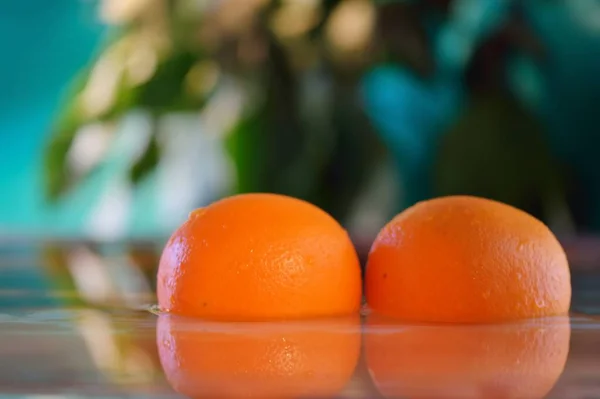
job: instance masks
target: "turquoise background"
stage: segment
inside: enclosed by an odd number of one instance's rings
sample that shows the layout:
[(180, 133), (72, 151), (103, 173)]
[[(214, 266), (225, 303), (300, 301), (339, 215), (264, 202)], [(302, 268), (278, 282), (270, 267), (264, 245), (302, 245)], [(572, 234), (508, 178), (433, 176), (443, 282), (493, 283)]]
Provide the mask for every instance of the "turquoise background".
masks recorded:
[(0, 2), (0, 194), (0, 233), (21, 234), (54, 232), (60, 234), (72, 234), (78, 230), (86, 210), (84, 204), (73, 203), (51, 208), (44, 201), (42, 193), (42, 151), (52, 119), (68, 84), (78, 70), (88, 63), (98, 48), (105, 30), (97, 18), (96, 3), (91, 1), (65, 0), (7, 0)]

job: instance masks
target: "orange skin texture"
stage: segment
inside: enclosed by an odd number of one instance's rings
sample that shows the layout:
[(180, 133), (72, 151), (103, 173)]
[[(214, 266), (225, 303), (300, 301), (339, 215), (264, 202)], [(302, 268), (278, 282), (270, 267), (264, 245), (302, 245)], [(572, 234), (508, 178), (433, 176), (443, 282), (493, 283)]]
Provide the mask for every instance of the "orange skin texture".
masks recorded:
[(380, 231), (370, 251), (365, 278), (366, 297), (370, 308), (375, 312), (408, 321), (451, 323), (489, 323), (566, 314), (570, 306), (571, 294), (570, 272), (566, 256), (560, 244), (550, 230), (541, 222), (527, 213), (499, 202), (468, 196), (452, 196), (421, 202), (399, 214)]
[(361, 338), (359, 315), (318, 322), (256, 323), (206, 322), (169, 315), (161, 315), (157, 323), (157, 343), (159, 356), (167, 379), (174, 390), (190, 398), (270, 398), (333, 397), (341, 391), (351, 378), (360, 354)]
[(312, 204), (285, 196), (270, 194), (245, 194), (226, 198), (192, 213), (189, 218), (172, 236), (164, 249), (160, 262), (157, 281), (158, 302), (162, 311), (216, 320), (244, 321), (325, 317), (358, 313), (361, 301), (361, 277), (358, 257), (348, 234), (330, 215)]
[(498, 325), (453, 325), (445, 324), (414, 326), (395, 326), (382, 317), (374, 314), (367, 321), (367, 329), (364, 335), (365, 355), (372, 378), (382, 395), (388, 398), (491, 399), (495, 398), (510, 399), (540, 399), (545, 397), (556, 383), (563, 371), (568, 357), (570, 336), (570, 326), (568, 317), (533, 319)]

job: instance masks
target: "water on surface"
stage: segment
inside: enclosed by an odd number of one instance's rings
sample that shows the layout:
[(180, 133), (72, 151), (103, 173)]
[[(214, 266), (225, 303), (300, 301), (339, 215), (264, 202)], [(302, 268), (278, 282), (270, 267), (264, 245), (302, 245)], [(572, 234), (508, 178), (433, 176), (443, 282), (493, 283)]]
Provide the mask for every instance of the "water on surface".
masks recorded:
[(538, 398), (600, 398), (600, 271), (573, 272), (573, 316), (492, 326), (404, 325), (367, 313), (354, 317), (302, 322), (276, 323), (228, 323), (206, 322), (150, 312), (150, 306), (154, 304), (153, 283), (158, 249), (152, 246), (119, 246), (103, 247), (75, 243), (57, 245), (0, 247), (0, 397), (128, 397), (161, 398), (191, 397), (364, 398)]

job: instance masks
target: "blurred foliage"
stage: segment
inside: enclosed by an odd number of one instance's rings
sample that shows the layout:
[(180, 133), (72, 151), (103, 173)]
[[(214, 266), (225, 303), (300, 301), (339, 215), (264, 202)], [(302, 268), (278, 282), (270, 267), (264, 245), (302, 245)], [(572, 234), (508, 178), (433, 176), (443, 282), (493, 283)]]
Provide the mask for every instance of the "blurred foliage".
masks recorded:
[(557, 169), (549, 155), (549, 150), (539, 122), (523, 109), (514, 98), (499, 93), (478, 96), (461, 118), (442, 139), (438, 156), (435, 176), (440, 194), (445, 195), (466, 193), (499, 200), (506, 203), (517, 205), (539, 215), (543, 215), (552, 210), (544, 208), (561, 204), (561, 196), (564, 189)]
[[(237, 192), (268, 191), (293, 195), (317, 203), (338, 218), (346, 217), (352, 202), (377, 162), (386, 154), (364, 110), (359, 86), (364, 73), (375, 65), (396, 64), (411, 69), (417, 79), (428, 80), (439, 67), (433, 50), (432, 27), (452, 18), (454, 0), (417, 1), (315, 0), (308, 1), (258, 0), (201, 1), (195, 0), (141, 0), (122, 2), (105, 0), (107, 19), (117, 27), (92, 65), (77, 79), (52, 132), (46, 155), (47, 193), (53, 201), (92, 172), (102, 161), (82, 171), (69, 164), (69, 151), (84, 126), (98, 124), (111, 129), (130, 111), (140, 109), (148, 112), (155, 127), (164, 115), (174, 112), (204, 112), (231, 83), (243, 93), (243, 110), (232, 114), (225, 140), (237, 173)], [(540, 191), (560, 199), (561, 184), (544, 146), (538, 123), (514, 98), (504, 84), (505, 61), (515, 49), (537, 57), (544, 51), (515, 15), (479, 43), (480, 50), (496, 46), (492, 51), (475, 51), (461, 77), (471, 100), (439, 145), (431, 194), (459, 192), (486, 195), (526, 208)], [(151, 172), (162, 159), (158, 129), (154, 127), (147, 147), (130, 169), (131, 180), (138, 182)]]
[(535, 39), (513, 14), (511, 19), (486, 40), (476, 47), (464, 73), (464, 80), (469, 92), (469, 102), (441, 139), (436, 157), (434, 179), (438, 192), (443, 195), (465, 193), (491, 198), (526, 208), (531, 211), (540, 209), (548, 194), (555, 195), (558, 183), (540, 123), (518, 100), (509, 90), (506, 80), (507, 61), (512, 51), (528, 43), (527, 51), (536, 56), (541, 52), (538, 46), (531, 46)]
[(469, 103), (441, 140), (436, 157), (434, 180), (439, 195), (445, 195), (466, 193), (498, 200), (519, 207), (557, 225), (561, 230), (572, 229), (572, 216), (567, 204), (565, 178), (552, 153), (540, 120), (527, 109), (512, 92), (508, 83), (506, 70), (512, 55), (521, 53), (537, 61), (543, 61), (545, 57), (545, 48), (523, 20), (520, 7), (513, 7), (510, 18), (485, 40), (476, 47), (464, 74), (465, 83), (469, 93)]
[[(364, 48), (348, 49), (334, 56), (327, 38), (328, 23), (341, 1), (300, 2), (249, 0), (222, 2), (202, 2), (187, 0), (151, 0), (136, 2), (141, 6), (115, 12), (111, 19), (118, 25), (93, 64), (75, 82), (54, 127), (46, 155), (46, 180), (48, 197), (54, 201), (95, 170), (102, 161), (82, 172), (69, 163), (69, 152), (83, 127), (96, 124), (113, 129), (128, 111), (147, 110), (156, 126), (164, 115), (174, 112), (201, 112), (223, 86), (234, 81), (245, 95), (245, 105), (240, 115), (232, 115), (231, 130), (225, 138), (236, 167), (238, 181), (237, 192), (268, 191), (284, 193), (307, 199), (327, 208), (340, 218), (344, 215), (371, 165), (381, 152), (376, 136), (369, 133), (369, 124), (363, 116), (355, 87), (365, 64), (360, 55)], [(160, 162), (161, 152), (157, 128), (153, 128), (147, 148), (133, 164), (129, 174), (133, 182), (141, 181)], [(315, 96), (306, 80), (325, 82), (328, 87)], [(357, 1), (359, 9), (369, 3)], [(314, 101), (322, 103), (315, 108)]]

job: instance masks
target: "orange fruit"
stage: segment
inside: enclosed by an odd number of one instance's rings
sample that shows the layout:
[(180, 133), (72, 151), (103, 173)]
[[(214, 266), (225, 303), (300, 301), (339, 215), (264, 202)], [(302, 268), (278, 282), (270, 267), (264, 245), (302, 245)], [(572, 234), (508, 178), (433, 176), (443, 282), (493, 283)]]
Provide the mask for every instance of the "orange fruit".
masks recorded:
[(187, 397), (196, 398), (270, 398), (331, 397), (340, 392), (351, 378), (359, 357), (361, 342), (360, 320), (358, 315), (316, 322), (288, 322), (284, 323), (266, 322), (255, 323), (205, 322), (164, 314), (159, 317), (157, 328), (157, 343), (159, 355), (167, 379), (174, 390)]
[(388, 320), (374, 314), (368, 318), (364, 339), (366, 361), (373, 380), (382, 395), (388, 398), (455, 398), (468, 399), (475, 398), (529, 399), (544, 398), (553, 387), (563, 372), (569, 351), (570, 329), (568, 317), (542, 318), (497, 325), (449, 325), (395, 326)]
[(421, 202), (400, 213), (380, 231), (369, 253), (365, 279), (366, 299), (372, 311), (406, 320), (436, 322), (475, 323), (496, 322), (565, 314), (569, 310), (571, 295), (570, 274), (566, 255), (552, 232), (541, 222), (523, 211), (495, 201), (467, 196), (451, 196)]
[(163, 311), (212, 319), (229, 320), (259, 320), (305, 318), (351, 314), (359, 310), (361, 299), (361, 274), (357, 254), (347, 233), (330, 215), (313, 205), (298, 199), (272, 194), (246, 194), (226, 198), (192, 213), (187, 221), (172, 235), (163, 251), (158, 271), (157, 290), (159, 305)]

